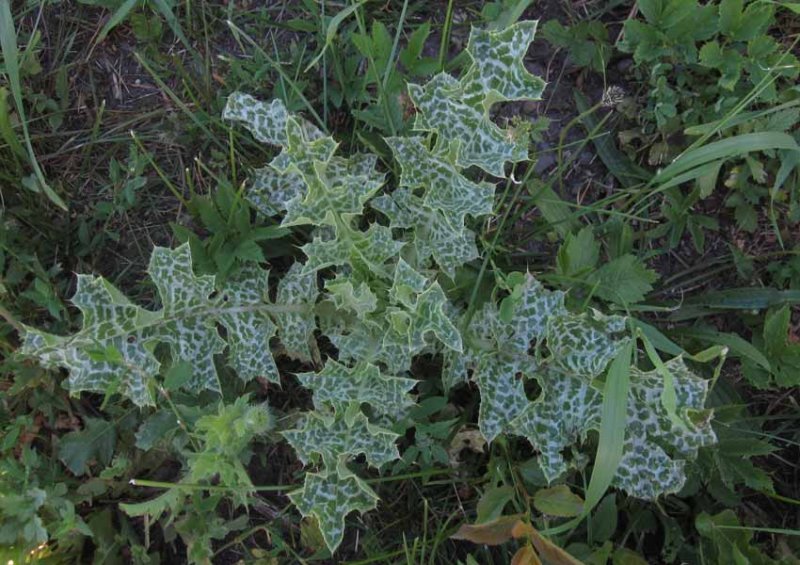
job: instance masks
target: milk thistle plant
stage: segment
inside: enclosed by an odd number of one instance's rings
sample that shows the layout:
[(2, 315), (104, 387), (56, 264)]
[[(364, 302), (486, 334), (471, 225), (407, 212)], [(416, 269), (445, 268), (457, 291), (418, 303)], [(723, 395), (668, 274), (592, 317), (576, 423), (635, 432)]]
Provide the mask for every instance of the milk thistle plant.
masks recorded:
[[(685, 482), (684, 465), (703, 446), (715, 442), (705, 401), (708, 383), (691, 372), (680, 357), (659, 364), (655, 371), (642, 371), (630, 362), (634, 344), (626, 318), (595, 311), (570, 312), (563, 292), (546, 289), (530, 272), (504, 275), (504, 286), (473, 313), (458, 297), (450, 297), (442, 287), (463, 265), (480, 257), (474, 232), (467, 226), (494, 213), (495, 182), (475, 179), (505, 179), (506, 165), (528, 159), (528, 140), (524, 125), (497, 126), (488, 113), (497, 102), (539, 99), (546, 83), (526, 70), (523, 60), (538, 23), (526, 20), (501, 31), (472, 30), (467, 51), (473, 63), (457, 78), (442, 72), (423, 85), (410, 85), (408, 93), (416, 109), (414, 136), (385, 138), (399, 169), (399, 179), (391, 187), (372, 153), (341, 154), (338, 142), (277, 100), (266, 103), (238, 91), (229, 96), (223, 118), (246, 127), (258, 141), (282, 149), (276, 158), (253, 174), (245, 195), (259, 213), (282, 216), (281, 226), (313, 226), (312, 238), (301, 249), (305, 257), (276, 278), (258, 264), (246, 264), (225, 278), (194, 273), (189, 245), (153, 250), (148, 273), (159, 294), (161, 309), (150, 310), (133, 303), (103, 278), (80, 274), (73, 302), (83, 313), (83, 328), (72, 336), (56, 336), (28, 327), (23, 349), (46, 366), (67, 368), (70, 392), (89, 391), (124, 397), (144, 411), (159, 403), (165, 374), (180, 366), (186, 374), (180, 385), (187, 393), (221, 392), (217, 360), (222, 359), (245, 382), (260, 376), (279, 385), (279, 367), (285, 357), (302, 362), (309, 370), (295, 376), (313, 395), (313, 408), (280, 432), (307, 468), (302, 486), (288, 495), (301, 515), (315, 517), (327, 547), (334, 552), (343, 539), (347, 514), (375, 509), (379, 497), (353, 469), (356, 456), (378, 469), (401, 457), (396, 444), (407, 412), (414, 406), (417, 378), (440, 379), (446, 391), (472, 380), (480, 392), (479, 429), (489, 442), (501, 435), (526, 437), (538, 455), (543, 475), (552, 482), (581, 459), (564, 457), (565, 447), (578, 454), (589, 430), (600, 430), (611, 361), (622, 359), (627, 423), (623, 447), (611, 485), (645, 500), (678, 491)], [(254, 488), (238, 456), (253, 438), (275, 425), (267, 409), (241, 398), (202, 419), (206, 438), (187, 461), (186, 482), (202, 482), (217, 474), (221, 484), (248, 494)], [(187, 497), (178, 486), (151, 502), (125, 507), (132, 515), (147, 514), (153, 519), (180, 512)], [(411, 363), (422, 354), (442, 358), (441, 374), (415, 375)], [(540, 392), (535, 401), (527, 398), (525, 384), (534, 380)], [(246, 505), (247, 495), (234, 501)]]

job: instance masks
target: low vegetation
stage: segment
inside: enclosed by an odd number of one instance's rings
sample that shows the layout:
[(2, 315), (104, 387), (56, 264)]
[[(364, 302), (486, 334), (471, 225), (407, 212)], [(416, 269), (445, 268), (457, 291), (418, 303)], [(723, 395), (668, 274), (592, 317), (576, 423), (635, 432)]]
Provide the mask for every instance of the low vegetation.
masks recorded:
[(0, 555), (9, 562), (376, 563), (795, 563), (798, 554), (797, 493), (800, 265), (797, 256), (800, 95), (799, 5), (793, 2), (664, 0), (629, 2), (356, 3), (216, 4), (157, 0), (20, 3), (0, 0), (2, 213), (0, 217), (0, 391)]

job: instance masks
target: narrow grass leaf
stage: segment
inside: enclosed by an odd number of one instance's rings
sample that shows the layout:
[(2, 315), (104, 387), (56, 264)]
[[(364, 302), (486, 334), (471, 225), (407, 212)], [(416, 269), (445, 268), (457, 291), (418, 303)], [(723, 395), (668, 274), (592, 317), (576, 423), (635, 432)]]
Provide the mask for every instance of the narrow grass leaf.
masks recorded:
[(24, 107), (19, 70), (18, 50), (16, 32), (10, 5), (10, 0), (0, 0), (0, 48), (2, 48), (3, 59), (5, 64), (5, 70), (23, 130), (23, 134), (30, 164), (34, 171), (40, 187), (54, 204), (66, 211), (67, 207), (64, 202), (47, 183), (43, 173), (36, 158), (30, 139)]
[(605, 383), (598, 448), (593, 471), (587, 491), (583, 516), (587, 515), (590, 511), (603, 497), (613, 480), (623, 453), (627, 416), (628, 397), (630, 382), (630, 371), (634, 341), (630, 340), (621, 347), (611, 364)]
[(655, 179), (660, 185), (681, 174), (707, 163), (720, 159), (726, 159), (753, 152), (771, 149), (781, 149), (800, 150), (793, 137), (783, 132), (758, 132), (734, 136), (694, 149), (683, 154), (656, 175)]
[(131, 12), (136, 6), (139, 0), (127, 0), (121, 4), (111, 16), (98, 34), (95, 44), (99, 44), (106, 38), (108, 34), (128, 17)]
[(309, 72), (323, 56), (334, 40), (338, 32), (338, 28), (345, 19), (352, 14), (366, 2), (366, 0), (361, 0), (361, 1), (342, 10), (332, 17), (326, 28), (325, 38), (325, 42), (319, 53), (307, 66), (304, 72)]

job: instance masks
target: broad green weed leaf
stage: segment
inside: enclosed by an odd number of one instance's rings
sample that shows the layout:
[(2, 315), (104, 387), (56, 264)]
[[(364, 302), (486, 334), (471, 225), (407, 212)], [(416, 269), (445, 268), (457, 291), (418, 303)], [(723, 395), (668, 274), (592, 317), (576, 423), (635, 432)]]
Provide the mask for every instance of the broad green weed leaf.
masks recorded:
[(61, 438), (58, 445), (58, 457), (71, 472), (78, 476), (86, 474), (89, 469), (88, 465), (91, 460), (96, 460), (105, 467), (111, 462), (114, 453), (117, 437), (117, 430), (114, 423), (100, 418), (86, 418), (84, 422), (85, 426), (83, 430), (68, 433)]

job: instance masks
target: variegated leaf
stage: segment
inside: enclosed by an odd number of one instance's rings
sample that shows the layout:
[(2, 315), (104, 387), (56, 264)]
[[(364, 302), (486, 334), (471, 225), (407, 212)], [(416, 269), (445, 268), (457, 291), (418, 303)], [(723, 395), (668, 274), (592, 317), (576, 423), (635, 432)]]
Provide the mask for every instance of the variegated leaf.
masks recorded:
[(303, 516), (313, 516), (317, 521), (324, 540), (329, 550), (333, 552), (343, 541), (346, 516), (355, 510), (361, 513), (374, 509), (378, 500), (377, 495), (359, 478), (347, 470), (342, 462), (338, 469), (317, 473), (306, 473), (303, 488), (288, 494), (290, 499)]
[(618, 337), (626, 328), (626, 318), (619, 316), (606, 316), (595, 310), (579, 314), (563, 312), (547, 319), (547, 343), (552, 359), (552, 366), (569, 374), (590, 380), (601, 374), (608, 364), (615, 356), (624, 343), (624, 338)]
[(83, 315), (82, 330), (73, 336), (60, 337), (27, 327), (20, 353), (36, 356), (43, 365), (51, 368), (64, 367), (69, 371), (68, 385), (73, 394), (85, 391), (102, 393), (119, 392), (140, 406), (155, 404), (149, 381), (158, 373), (160, 364), (153, 355), (154, 342), (146, 338), (145, 331), (160, 317), (160, 313), (147, 311), (132, 303), (105, 279), (86, 275), (78, 275), (76, 294), (71, 298)]
[(316, 323), (312, 308), (318, 297), (317, 278), (315, 272), (306, 272), (299, 263), (295, 263), (279, 282), (276, 302), (285, 307), (284, 311), (277, 312), (275, 316), (278, 324), (280, 340), (289, 356), (305, 360), (317, 359), (318, 355), (314, 334), (316, 327)]
[(363, 281), (354, 286), (352, 282), (346, 277), (338, 274), (335, 279), (326, 281), (325, 288), (328, 292), (335, 306), (339, 310), (354, 312), (359, 319), (365, 319), (366, 315), (376, 310), (378, 306), (377, 297), (370, 289), (368, 285)]
[(476, 370), (474, 378), (478, 385), (481, 397), (478, 422), (480, 430), (485, 439), (490, 442), (502, 433), (508, 430), (512, 422), (524, 412), (530, 403), (525, 392), (523, 374), (530, 374), (535, 368), (535, 364), (532, 358), (528, 358), (530, 363), (521, 363), (515, 360), (505, 360), (498, 354), (488, 354), (483, 356)]
[(389, 272), (384, 265), (390, 258), (397, 256), (403, 244), (394, 240), (390, 229), (374, 223), (367, 231), (363, 232), (346, 229), (337, 230), (335, 238), (326, 239), (322, 236), (317, 236), (312, 242), (305, 245), (300, 249), (309, 257), (303, 268), (303, 272), (312, 273), (325, 267), (348, 265), (354, 268), (389, 277)]
[(421, 200), (426, 207), (439, 211), (446, 215), (455, 226), (463, 225), (465, 215), (476, 217), (491, 213), (494, 199), (494, 185), (483, 182), (474, 182), (466, 178), (451, 160), (451, 154), (435, 155), (424, 145), (422, 138), (414, 137), (394, 137), (386, 139), (400, 165), (402, 173), (398, 190), (414, 191), (418, 189), (424, 190), (424, 195)]
[(169, 344), (174, 360), (186, 363), (191, 367), (191, 376), (186, 384), (187, 389), (197, 392), (207, 389), (219, 392), (220, 388), (213, 356), (222, 353), (226, 345), (220, 336), (216, 326), (214, 306), (211, 297), (215, 290), (214, 277), (206, 275), (198, 276), (193, 273), (191, 253), (188, 243), (174, 249), (156, 247), (151, 255), (148, 271), (158, 291), (163, 307), (164, 323), (155, 329), (158, 339)]
[(528, 72), (523, 61), (530, 45), (534, 41), (538, 21), (522, 21), (499, 31), (476, 28), (472, 29), (468, 43), (467, 50), (473, 63), (461, 80), (465, 98), (470, 101), (479, 101), (487, 111), (493, 103), (500, 101), (540, 99), (546, 84), (542, 79)]
[(261, 306), (268, 302), (268, 271), (264, 271), (251, 263), (240, 268), (229, 277), (220, 292), (223, 306), (219, 321), (227, 330), (227, 335), (229, 364), (236, 370), (238, 376), (245, 381), (258, 377), (264, 377), (273, 382), (280, 383), (279, 374), (269, 347), (269, 339), (276, 333), (276, 326)]
[(328, 406), (332, 407), (337, 414), (346, 412), (352, 405), (369, 404), (377, 413), (394, 416), (404, 413), (414, 402), (408, 393), (416, 384), (416, 380), (383, 375), (377, 366), (369, 364), (361, 364), (351, 368), (329, 359), (319, 373), (303, 373), (298, 375), (301, 384), (314, 392), (313, 400), (316, 408), (321, 410)]
[(413, 228), (413, 237), (409, 239), (416, 251), (418, 261), (422, 262), (431, 257), (444, 272), (453, 278), (458, 267), (478, 257), (478, 252), (475, 242), (475, 234), (462, 225), (454, 225), (451, 219), (440, 211), (426, 207), (420, 198), (406, 191), (397, 191), (392, 194), (379, 197), (372, 200), (370, 205), (389, 217), (391, 228)]
[(281, 433), (295, 450), (302, 463), (308, 464), (313, 454), (319, 454), (325, 463), (326, 468), (334, 468), (340, 457), (354, 457), (363, 454), (368, 464), (378, 467), (400, 457), (395, 442), (399, 435), (369, 423), (364, 413), (357, 413), (351, 418), (344, 414), (338, 413), (334, 416), (324, 416), (311, 412), (306, 417), (303, 427)]

